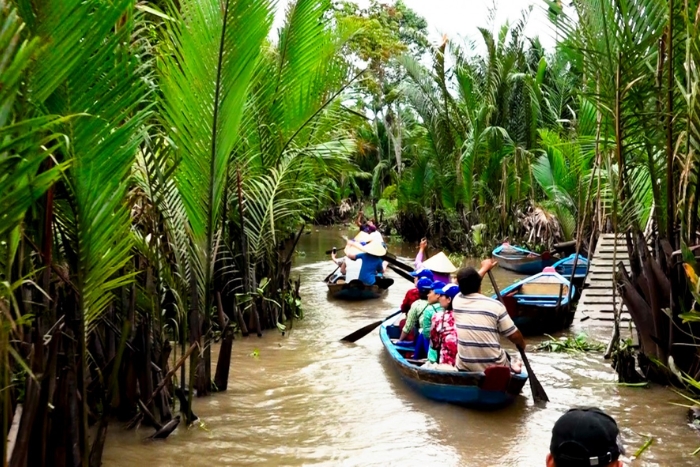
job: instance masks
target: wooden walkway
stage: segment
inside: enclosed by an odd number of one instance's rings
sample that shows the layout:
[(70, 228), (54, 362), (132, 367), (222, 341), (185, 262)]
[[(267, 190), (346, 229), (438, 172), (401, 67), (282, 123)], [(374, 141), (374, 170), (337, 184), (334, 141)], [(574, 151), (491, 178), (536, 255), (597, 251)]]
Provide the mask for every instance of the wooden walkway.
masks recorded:
[[(615, 265), (621, 261), (629, 269), (629, 258), (624, 236), (612, 234), (600, 234), (594, 254), (590, 261), (589, 270), (583, 291), (578, 304), (576, 313), (579, 320), (588, 317), (593, 321), (604, 322), (611, 325), (614, 320), (613, 298)], [(620, 297), (616, 291), (615, 302), (618, 307), (622, 306), (621, 321), (626, 322), (632, 320), (626, 308), (622, 303)]]

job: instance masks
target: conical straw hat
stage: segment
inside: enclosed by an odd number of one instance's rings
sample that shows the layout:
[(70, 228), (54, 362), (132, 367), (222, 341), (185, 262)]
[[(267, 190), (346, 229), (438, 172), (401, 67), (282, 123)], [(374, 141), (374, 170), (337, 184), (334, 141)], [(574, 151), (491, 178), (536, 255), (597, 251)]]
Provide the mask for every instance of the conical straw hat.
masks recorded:
[(422, 263), (422, 267), (431, 271), (440, 273), (449, 274), (455, 272), (457, 269), (451, 262), (447, 256), (442, 252), (440, 252)]
[(384, 241), (383, 237), (379, 231), (375, 231), (369, 234), (369, 240), (361, 240), (366, 242), (373, 241), (377, 241), (380, 243), (384, 243)]
[(365, 232), (360, 231), (353, 239), (357, 242), (364, 242), (366, 243), (371, 241), (372, 239), (371, 235)]
[(387, 253), (387, 249), (383, 246), (382, 242), (375, 240), (370, 240), (363, 246), (359, 241), (355, 240), (356, 241), (345, 247), (344, 251), (346, 255), (350, 253), (357, 254), (363, 252), (373, 255), (378, 256), (383, 256)]

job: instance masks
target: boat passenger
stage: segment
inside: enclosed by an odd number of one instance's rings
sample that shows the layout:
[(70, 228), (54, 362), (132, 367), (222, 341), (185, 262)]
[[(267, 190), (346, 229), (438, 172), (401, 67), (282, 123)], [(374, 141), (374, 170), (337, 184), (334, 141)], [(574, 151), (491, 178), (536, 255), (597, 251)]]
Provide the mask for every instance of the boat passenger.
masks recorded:
[(431, 320), (434, 314), (442, 311), (439, 301), (440, 293), (437, 291), (442, 291), (442, 288), (445, 287), (445, 283), (440, 281), (436, 281), (432, 283), (430, 292), (428, 293), (427, 300), (428, 303), (418, 321), (419, 331), (415, 341), (415, 350), (413, 358), (418, 359), (427, 358), (430, 347), (430, 328)]
[[(419, 299), (419, 292), (417, 287), (415, 287), (406, 292), (404, 299), (401, 306), (401, 311), (407, 314), (411, 306), (415, 301)], [(422, 278), (428, 278), (432, 283), (433, 279), (433, 274), (430, 270), (422, 269), (411, 272), (410, 275), (414, 277), (414, 285)]]
[(377, 231), (376, 224), (373, 219), (369, 219), (365, 220), (363, 211), (360, 211), (357, 218), (355, 222), (362, 232), (370, 234)]
[(618, 426), (614, 419), (598, 408), (591, 407), (589, 408), (573, 408), (559, 418), (553, 427), (549, 453), (546, 458), (546, 467), (592, 466), (609, 467), (622, 467), (624, 463), (618, 459), (625, 453), (622, 443)]
[(416, 270), (423, 269), (428, 269), (433, 272), (434, 280), (442, 281), (447, 284), (452, 282), (451, 279), (451, 274), (455, 272), (457, 269), (443, 252), (437, 254), (424, 261), (425, 254), (425, 250), (427, 246), (427, 239), (422, 239), (419, 246), (419, 250), (415, 260), (415, 266)]
[(331, 258), (334, 263), (338, 265), (339, 269), (339, 274), (337, 274), (331, 282), (335, 282), (339, 276), (340, 277), (345, 276), (346, 272), (346, 264), (345, 257), (337, 258), (337, 250), (334, 246), (331, 251)]
[(428, 358), (430, 362), (453, 366), (455, 366), (455, 362), (457, 353), (457, 333), (455, 327), (452, 303), (453, 298), (459, 293), (459, 288), (455, 285), (449, 285), (444, 288), (435, 292), (440, 294), (439, 303), (443, 310), (435, 313), (431, 320), (430, 331), (430, 350), (428, 354)]
[(428, 296), (430, 292), (433, 281), (427, 278), (420, 278), (416, 284), (419, 294), (419, 299), (412, 304), (408, 312), (399, 340), (404, 341), (408, 340), (409, 335), (420, 322), (422, 315), (428, 305)]
[(358, 242), (348, 239), (345, 251), (346, 257), (352, 260), (362, 259), (362, 263), (359, 274), (359, 280), (366, 285), (374, 285), (376, 281), (376, 275), (385, 273), (382, 257), (386, 254), (387, 250), (383, 244), (374, 240), (364, 244), (364, 242)]
[[(517, 328), (503, 305), (499, 302), (481, 294), (482, 277), (498, 263), (490, 258), (482, 262), (480, 270), (476, 271), (473, 267), (462, 268), (457, 272), (458, 285), (461, 293), (453, 299), (454, 318), (458, 336), (458, 356), (456, 365), (459, 370), (481, 372), (491, 366), (505, 366), (510, 364), (510, 357), (500, 346), (499, 335), (505, 336), (521, 349), (525, 349), (525, 342), (521, 333)], [(511, 368), (516, 373), (520, 373), (521, 369), (520, 363), (512, 363)]]

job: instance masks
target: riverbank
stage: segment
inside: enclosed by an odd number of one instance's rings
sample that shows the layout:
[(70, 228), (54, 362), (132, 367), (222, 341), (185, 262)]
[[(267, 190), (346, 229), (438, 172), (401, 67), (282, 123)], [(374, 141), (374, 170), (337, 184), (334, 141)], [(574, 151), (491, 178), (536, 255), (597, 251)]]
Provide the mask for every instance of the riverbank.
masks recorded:
[[(524, 467), (544, 465), (552, 424), (564, 410), (574, 405), (599, 405), (617, 419), (629, 454), (633, 454), (651, 435), (655, 441), (633, 466), (695, 466), (698, 459), (690, 456), (700, 442), (695, 432), (686, 426), (684, 410), (669, 403), (684, 400), (670, 391), (655, 385), (648, 389), (618, 387), (614, 371), (599, 353), (573, 354), (532, 353), (530, 360), (552, 401), (544, 408), (534, 407), (527, 387), (512, 407), (491, 414), (430, 402), (413, 393), (391, 369), (375, 332), (353, 345), (340, 344), (339, 337), (387, 314), (401, 300), (411, 284), (398, 278), (386, 297), (372, 302), (348, 303), (328, 300), (320, 282), (332, 266), (323, 252), (338, 244), (342, 230), (319, 228), (302, 237), (297, 249), (306, 253), (296, 257), (292, 277), (301, 276), (305, 319), (296, 323), (291, 333), (284, 337), (271, 330), (261, 337), (237, 338), (233, 346), (233, 362), (227, 392), (194, 401), (194, 409), (205, 425), (186, 429), (182, 425), (164, 443), (141, 441), (152, 430), (124, 431), (115, 424), (111, 425), (104, 457), (105, 467), (146, 464), (152, 467), (179, 465), (203, 466), (216, 465), (406, 465), (484, 466), (489, 465)], [(610, 331), (586, 326), (592, 340), (607, 341)], [(498, 284), (507, 284), (513, 277), (498, 269)], [(391, 247), (406, 255), (415, 248), (394, 243)], [(542, 339), (527, 339), (531, 348)], [(584, 328), (574, 325), (572, 335)]]

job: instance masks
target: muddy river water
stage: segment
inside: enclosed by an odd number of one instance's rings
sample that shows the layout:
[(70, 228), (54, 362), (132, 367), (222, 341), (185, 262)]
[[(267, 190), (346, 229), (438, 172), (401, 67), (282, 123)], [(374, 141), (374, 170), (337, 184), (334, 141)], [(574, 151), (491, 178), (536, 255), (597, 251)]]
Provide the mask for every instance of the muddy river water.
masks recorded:
[[(143, 441), (153, 430), (125, 431), (116, 423), (111, 425), (104, 456), (104, 466), (299, 466), (303, 465), (384, 466), (544, 466), (553, 423), (567, 408), (577, 405), (597, 405), (615, 417), (621, 427), (628, 458), (651, 436), (653, 443), (631, 466), (700, 466), (700, 455), (690, 456), (700, 444), (700, 437), (686, 425), (685, 409), (670, 404), (684, 400), (666, 388), (629, 388), (617, 386), (615, 374), (600, 353), (574, 354), (530, 353), (530, 362), (551, 400), (544, 408), (533, 405), (528, 386), (512, 406), (499, 411), (486, 413), (429, 401), (412, 392), (396, 375), (385, 356), (376, 331), (351, 346), (337, 340), (352, 331), (389, 314), (400, 302), (412, 284), (391, 273), (396, 282), (385, 297), (372, 301), (350, 303), (329, 300), (321, 280), (334, 268), (323, 251), (343, 245), (338, 228), (315, 230), (300, 241), (294, 274), (301, 275), (305, 317), (284, 337), (272, 329), (262, 337), (238, 338), (234, 343), (229, 391), (194, 401), (194, 410), (204, 423), (186, 430), (182, 425), (164, 442)], [(586, 331), (592, 338), (606, 343), (611, 329), (589, 325), (589, 321), (574, 324), (570, 332)], [(502, 289), (517, 277), (498, 269), (496, 276)], [(416, 250), (411, 246), (392, 244), (391, 251), (408, 255)], [(528, 339), (528, 344), (537, 344), (538, 339)]]

